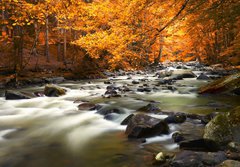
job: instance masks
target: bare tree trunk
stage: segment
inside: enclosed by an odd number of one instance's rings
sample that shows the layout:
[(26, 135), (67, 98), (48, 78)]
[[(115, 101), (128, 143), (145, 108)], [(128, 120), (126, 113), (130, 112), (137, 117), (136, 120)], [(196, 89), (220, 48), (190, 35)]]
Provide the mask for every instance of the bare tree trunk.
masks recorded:
[(37, 56), (37, 48), (39, 35), (40, 29), (39, 31), (37, 21), (35, 21), (34, 26), (35, 33), (35, 37), (34, 41), (30, 54), (34, 56)]
[(49, 53), (49, 21), (48, 16), (46, 16), (45, 25), (46, 25), (45, 36), (45, 55), (47, 59), (47, 62), (50, 62)]
[(64, 46), (63, 51), (64, 49), (63, 54), (63, 63), (66, 64), (67, 48), (67, 39), (66, 35), (67, 31), (68, 30), (64, 29), (64, 44), (63, 48)]
[(21, 70), (22, 70), (23, 62), (23, 32), (22, 27), (18, 26), (15, 26), (13, 32), (13, 47), (14, 64), (15, 78), (14, 78), (17, 85), (18, 75)]
[(160, 35), (160, 46), (158, 55), (154, 60), (154, 65), (156, 65), (160, 62), (162, 55), (163, 46), (164, 40), (164, 36), (162, 35)]

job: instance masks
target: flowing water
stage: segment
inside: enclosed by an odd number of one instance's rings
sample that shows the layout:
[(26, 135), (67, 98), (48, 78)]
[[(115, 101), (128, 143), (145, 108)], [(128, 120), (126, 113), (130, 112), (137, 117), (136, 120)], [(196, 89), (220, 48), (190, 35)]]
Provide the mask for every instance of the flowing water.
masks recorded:
[[(237, 105), (240, 99), (236, 96), (200, 96), (195, 92), (199, 86), (207, 83), (207, 81), (199, 81), (195, 79), (185, 79), (176, 83), (177, 90), (173, 91), (162, 89), (156, 90), (149, 93), (136, 92), (127, 94), (120, 98), (103, 98), (102, 96), (106, 90), (107, 85), (103, 84), (103, 80), (97, 80), (73, 82), (68, 81), (59, 85), (67, 89), (66, 95), (59, 97), (40, 97), (24, 100), (7, 100), (3, 97), (0, 98), (0, 167), (93, 167), (97, 166), (102, 167), (132, 167), (151, 166), (151, 160), (155, 154), (161, 151), (168, 152), (178, 152), (178, 145), (171, 140), (171, 134), (179, 129), (184, 128), (187, 133), (192, 134), (201, 135), (204, 128), (202, 124), (194, 124), (186, 122), (181, 125), (170, 124), (170, 134), (148, 138), (144, 144), (139, 140), (129, 140), (124, 133), (126, 126), (121, 126), (120, 123), (125, 117), (132, 113), (137, 109), (149, 103), (149, 101), (155, 101), (160, 108), (165, 111), (169, 111), (195, 113), (206, 114), (215, 111), (225, 111)], [(79, 111), (77, 107), (80, 103), (74, 103), (75, 100), (89, 101), (103, 105), (105, 107), (121, 109), (125, 114), (118, 115), (114, 121), (105, 120), (104, 116), (94, 113), (97, 111)], [(120, 76), (122, 77), (110, 78), (116, 86), (120, 86), (128, 84), (132, 81), (127, 79), (128, 76)], [(134, 75), (132, 79), (139, 79), (148, 78), (147, 82), (150, 86), (157, 82), (157, 77), (153, 77), (153, 74), (143, 75)], [(20, 90), (27, 92), (42, 91), (44, 87), (29, 87)], [(151, 116), (163, 119), (167, 115), (158, 115), (151, 114)]]

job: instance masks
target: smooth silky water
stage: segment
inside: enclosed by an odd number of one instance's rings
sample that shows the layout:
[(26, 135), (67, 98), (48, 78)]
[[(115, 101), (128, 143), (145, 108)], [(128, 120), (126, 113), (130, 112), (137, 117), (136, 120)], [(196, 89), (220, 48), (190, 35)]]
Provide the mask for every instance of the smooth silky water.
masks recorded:
[[(175, 83), (178, 90), (173, 92), (168, 90), (158, 90), (148, 93), (127, 93), (126, 96), (119, 98), (103, 98), (102, 96), (106, 90), (107, 85), (103, 84), (103, 80), (99, 80), (72, 82), (68, 81), (59, 85), (67, 89), (66, 95), (59, 97), (38, 97), (33, 99), (23, 100), (7, 100), (3, 97), (0, 98), (0, 166), (3, 167), (105, 167), (140, 167), (151, 166), (151, 160), (155, 154), (161, 151), (168, 152), (178, 152), (178, 145), (171, 140), (171, 133), (180, 129), (179, 125), (170, 124), (170, 134), (148, 138), (144, 144), (139, 140), (129, 140), (124, 133), (126, 126), (121, 126), (120, 123), (125, 117), (132, 113), (137, 109), (149, 103), (149, 101), (155, 101), (158, 106), (164, 111), (168, 111), (206, 114), (215, 111), (226, 111), (238, 104), (240, 99), (236, 96), (207, 96), (199, 95), (195, 92), (199, 86), (207, 83), (207, 81), (198, 81), (195, 79), (186, 79)], [(80, 104), (73, 102), (77, 100), (87, 100), (111, 108), (118, 108), (126, 112), (113, 121), (105, 120), (103, 116), (95, 113), (97, 111), (79, 111), (76, 107)], [(204, 126), (200, 125), (196, 127), (188, 123), (184, 123), (183, 125), (188, 133), (202, 134)], [(110, 78), (115, 85), (119, 86), (128, 84), (132, 81), (127, 79), (127, 75), (122, 77)], [(133, 79), (138, 79), (149, 78), (148, 84), (151, 86), (152, 84), (157, 83), (157, 78), (150, 74), (145, 76), (139, 75), (133, 76)], [(19, 90), (27, 92), (42, 91), (44, 87), (32, 87)], [(151, 116), (162, 119), (167, 115), (157, 115), (151, 114)], [(1, 91), (2, 96), (4, 91)]]

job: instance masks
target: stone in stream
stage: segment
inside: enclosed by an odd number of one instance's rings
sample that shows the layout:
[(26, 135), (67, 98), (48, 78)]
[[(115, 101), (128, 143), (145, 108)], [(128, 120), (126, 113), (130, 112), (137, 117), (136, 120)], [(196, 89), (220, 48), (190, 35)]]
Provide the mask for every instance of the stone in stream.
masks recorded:
[(172, 138), (175, 143), (178, 143), (186, 139), (184, 138), (182, 133), (178, 131), (177, 131), (172, 134)]
[(221, 163), (227, 159), (227, 158), (224, 152), (220, 151), (218, 152), (200, 152), (188, 151), (184, 150), (176, 154), (176, 155), (170, 164), (171, 167), (198, 167), (215, 166)]
[(172, 154), (167, 154), (163, 152), (159, 152), (154, 158), (154, 160), (152, 164), (155, 165), (160, 165), (169, 166), (169, 161), (175, 156)]
[(14, 100), (25, 99), (29, 99), (35, 96), (26, 93), (14, 91), (7, 90), (6, 92), (5, 90), (5, 99), (8, 100)]
[(61, 96), (66, 94), (66, 90), (58, 86), (50, 84), (47, 84), (44, 89), (44, 95), (51, 97), (56, 97)]
[(201, 87), (198, 92), (199, 93), (201, 94), (206, 93), (232, 93), (237, 94), (239, 93), (240, 85), (240, 73), (235, 73), (237, 74), (230, 75), (217, 80), (212, 82), (211, 83)]
[(89, 111), (94, 110), (99, 110), (102, 106), (94, 104), (95, 103), (86, 102), (85, 103), (79, 104), (78, 107), (79, 110), (91, 110)]
[(135, 114), (131, 114), (127, 116), (121, 123), (121, 125), (127, 125), (134, 115)]
[(181, 123), (185, 122), (186, 118), (187, 118), (186, 114), (182, 113), (175, 113), (177, 114), (170, 115), (166, 118), (164, 120), (168, 123)]
[(133, 79), (132, 84), (139, 84), (141, 82), (134, 80)]
[(227, 149), (233, 152), (237, 152), (240, 153), (240, 143), (234, 142), (230, 142), (229, 144), (228, 142)]
[(156, 118), (143, 114), (135, 114), (130, 120), (127, 126), (125, 133), (128, 137), (129, 138), (141, 138), (153, 136), (164, 134), (168, 134), (169, 132), (169, 128), (166, 122), (162, 120)]
[(240, 167), (240, 161), (232, 160), (225, 160), (225, 161), (218, 165), (217, 167)]
[(218, 145), (224, 145), (230, 142), (240, 142), (240, 107), (236, 107), (236, 108), (226, 113), (219, 114), (208, 123), (205, 127), (204, 134), (204, 138), (212, 140), (218, 143), (220, 144)]
[(124, 114), (124, 111), (121, 110), (116, 108), (101, 108), (96, 112), (99, 114), (103, 115), (107, 115), (113, 113), (120, 114)]
[(181, 141), (179, 144), (180, 149), (186, 150), (199, 151), (208, 151), (215, 152), (219, 150), (218, 144), (211, 140), (203, 139), (197, 139), (195, 140), (189, 140)]
[(149, 103), (149, 104), (140, 108), (136, 110), (136, 112), (140, 112), (151, 113), (157, 113), (161, 112), (161, 110), (157, 105), (153, 103)]
[(173, 74), (169, 77), (172, 78), (176, 79), (187, 78), (194, 78), (197, 76), (190, 70), (175, 70), (171, 73)]
[(197, 77), (197, 80), (209, 80), (210, 79), (206, 74), (202, 73)]

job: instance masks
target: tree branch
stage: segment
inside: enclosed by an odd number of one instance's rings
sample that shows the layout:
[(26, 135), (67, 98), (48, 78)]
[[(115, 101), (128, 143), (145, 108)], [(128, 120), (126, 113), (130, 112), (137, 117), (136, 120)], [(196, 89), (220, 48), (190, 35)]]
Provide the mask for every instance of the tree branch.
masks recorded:
[(185, 1), (181, 8), (178, 12), (165, 26), (160, 29), (157, 29), (157, 30), (159, 33), (163, 31), (165, 29), (176, 20), (181, 13), (186, 7), (188, 3), (190, 0), (185, 0)]

